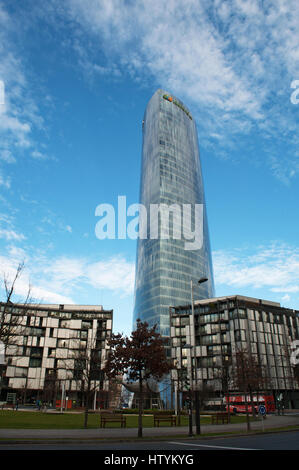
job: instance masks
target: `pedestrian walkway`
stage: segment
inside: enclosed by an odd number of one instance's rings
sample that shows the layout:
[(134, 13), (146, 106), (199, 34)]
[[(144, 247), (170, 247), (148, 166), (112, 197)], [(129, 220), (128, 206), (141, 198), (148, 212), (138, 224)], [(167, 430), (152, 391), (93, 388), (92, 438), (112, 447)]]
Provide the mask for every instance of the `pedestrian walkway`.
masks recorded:
[[(89, 440), (106, 439), (119, 441), (129, 439), (137, 439), (137, 428), (128, 428), (124, 429), (118, 428), (100, 428), (96, 429), (70, 429), (66, 430), (60, 429), (0, 429), (0, 445), (5, 439), (14, 440), (62, 440), (66, 439), (75, 440)], [(256, 431), (262, 431), (264, 426), (265, 431), (270, 428), (280, 428), (297, 425), (299, 430), (299, 415), (295, 413), (293, 414), (288, 413), (282, 416), (270, 415), (262, 422), (261, 419), (250, 422), (251, 430)], [(189, 430), (188, 426), (180, 427), (163, 427), (157, 428), (143, 428), (143, 437), (148, 438), (155, 438), (159, 437), (163, 438), (179, 436), (184, 436), (188, 437)], [(238, 423), (234, 424), (201, 425), (201, 434), (218, 433), (246, 433), (247, 430), (246, 423)], [(195, 425), (193, 429), (195, 433)]]

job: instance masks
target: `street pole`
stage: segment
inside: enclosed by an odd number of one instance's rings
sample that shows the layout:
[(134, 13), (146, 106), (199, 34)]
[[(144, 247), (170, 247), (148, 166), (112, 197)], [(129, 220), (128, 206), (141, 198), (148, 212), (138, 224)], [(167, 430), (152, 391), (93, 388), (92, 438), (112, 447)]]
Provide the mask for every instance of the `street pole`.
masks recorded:
[(93, 408), (95, 412), (96, 409), (96, 403), (97, 395), (97, 391), (95, 388), (94, 395), (94, 401)]
[[(193, 333), (193, 337), (191, 341), (191, 327), (190, 330), (190, 342), (191, 346), (194, 346), (190, 349), (191, 371), (191, 384), (192, 390), (194, 390), (193, 383), (193, 364), (192, 349), (194, 352), (194, 357), (196, 356), (195, 347), (195, 326), (194, 305), (193, 286), (193, 282), (191, 279), (191, 307), (192, 313)], [(199, 412), (197, 400), (195, 402), (195, 407), (196, 415), (195, 413), (196, 423), (196, 432), (197, 434), (198, 425), (198, 421)], [(191, 427), (192, 425), (192, 395), (190, 396), (191, 406)], [(195, 398), (197, 394), (195, 391)], [(196, 373), (196, 367), (195, 369), (195, 375)]]
[(199, 392), (196, 388), (195, 393), (195, 407), (196, 413), (195, 417), (196, 425), (196, 434), (201, 434), (200, 421), (200, 403), (199, 396)]
[(192, 418), (192, 397), (191, 390), (189, 390), (189, 403), (188, 407), (189, 419), (189, 437), (192, 437), (193, 435)]
[(61, 400), (61, 413), (63, 412), (64, 400), (65, 389), (65, 385), (63, 381), (62, 385)]

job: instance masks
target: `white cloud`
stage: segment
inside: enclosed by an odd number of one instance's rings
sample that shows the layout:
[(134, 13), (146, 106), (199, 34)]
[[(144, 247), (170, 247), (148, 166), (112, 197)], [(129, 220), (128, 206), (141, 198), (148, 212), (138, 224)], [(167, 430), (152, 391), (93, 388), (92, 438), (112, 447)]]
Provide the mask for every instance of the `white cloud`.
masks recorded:
[(26, 237), (23, 234), (15, 232), (14, 230), (10, 230), (2, 229), (0, 227), (0, 238), (4, 238), (9, 241), (21, 241), (25, 240)]
[(16, 161), (15, 157), (12, 154), (9, 150), (5, 149), (1, 151), (0, 152), (0, 160), (1, 160), (7, 163), (15, 163)]
[(73, 229), (72, 229), (71, 225), (67, 224), (56, 214), (52, 211), (47, 208), (44, 210), (46, 211), (46, 215), (41, 219), (41, 224), (38, 228), (38, 230), (43, 231), (42, 225), (46, 225), (48, 229), (51, 228), (55, 228), (55, 231), (60, 230), (58, 231), (72, 233)]
[(5, 177), (1, 171), (0, 169), (0, 186), (2, 186), (6, 188), (7, 189), (9, 189), (11, 184), (11, 180), (10, 177)]
[(286, 294), (299, 292), (299, 248), (277, 243), (273, 243), (268, 247), (261, 246), (254, 249), (250, 249), (225, 251), (220, 250), (213, 253), (213, 262), (216, 286), (229, 286), (236, 289), (241, 288), (254, 289), (258, 293), (263, 289), (269, 292)]
[(107, 260), (103, 260), (88, 265), (86, 271), (86, 276), (88, 281), (93, 287), (101, 289), (107, 289), (121, 292), (122, 295), (131, 295), (133, 292), (134, 286), (135, 264), (127, 261), (125, 258), (115, 256)]
[[(35, 283), (31, 279), (30, 272), (26, 268), (21, 274), (15, 285), (13, 301), (16, 302), (23, 302), (29, 294), (31, 300), (35, 302), (42, 303), (74, 303), (73, 299), (70, 297), (48, 289)], [(15, 276), (18, 264), (25, 259), (18, 256), (25, 253), (15, 252), (15, 256), (9, 257), (0, 255), (0, 263), (1, 267), (0, 274), (2, 280), (4, 275), (11, 282)]]
[(4, 103), (0, 107), (0, 160), (6, 163), (15, 163), (18, 152), (22, 153), (35, 144), (32, 130), (37, 129), (42, 129), (43, 125), (43, 119), (36, 104), (34, 96), (36, 91), (31, 82), (30, 71), (27, 64), (25, 67), (23, 56), (23, 52), (18, 49), (14, 36), (19, 27), (17, 15), (10, 15), (3, 4), (0, 5), (0, 79), (4, 84)]
[(135, 267), (134, 263), (129, 262), (122, 256), (116, 256), (109, 258), (93, 261), (83, 258), (74, 258), (63, 256), (53, 259), (43, 255), (30, 256), (26, 250), (11, 245), (5, 255), (0, 256), (0, 275), (4, 273), (12, 278), (19, 263), (24, 261), (26, 268), (21, 279), (16, 287), (16, 295), (25, 296), (29, 285), (31, 285), (31, 294), (34, 300), (41, 303), (47, 302), (58, 303), (67, 303), (71, 304), (76, 303), (79, 293), (92, 288), (99, 292), (101, 290), (106, 290), (116, 293), (122, 297), (133, 295)]
[(43, 260), (39, 264), (37, 271), (40, 270), (46, 274), (47, 285), (56, 290), (63, 290), (67, 292), (75, 294), (76, 289), (89, 286), (98, 289), (105, 289), (118, 292), (123, 296), (132, 294), (134, 287), (134, 274), (135, 264), (127, 261), (124, 257), (119, 256), (115, 256), (110, 258), (92, 262), (84, 258), (75, 258), (63, 257), (57, 258), (53, 261)]
[(194, 115), (198, 120), (201, 146), (211, 146), (210, 134), (218, 135), (217, 144), (220, 154), (223, 148), (240, 146), (239, 134), (248, 134), (254, 129), (259, 129), (266, 139), (277, 138), (288, 147), (283, 156), (277, 154), (277, 149), (266, 148), (261, 152), (253, 152), (253, 158), (261, 158), (261, 154), (268, 157), (268, 165), (275, 176), (285, 183), (289, 182), (291, 177), (299, 173), (299, 165), (294, 155), (297, 145), (296, 130), (296, 119), (289, 105), (289, 86), (299, 69), (298, 37), (299, 19), (298, 0), (271, 0), (265, 4), (257, 0), (185, 0), (183, 9), (179, 0), (125, 2), (118, 0), (66, 0), (66, 11), (76, 23), (76, 32), (80, 26), (86, 35), (76, 33), (73, 46), (78, 55), (78, 62), (83, 69), (95, 74), (98, 67), (102, 74), (105, 68), (97, 63), (96, 51), (104, 52), (109, 63), (126, 72), (138, 82), (154, 83), (181, 97), (186, 103), (190, 103)]
[(0, 213), (0, 238), (4, 239), (8, 241), (17, 242), (21, 242), (25, 240), (26, 239), (25, 235), (15, 230), (14, 224), (15, 218), (15, 217), (12, 212), (10, 214)]
[(47, 156), (39, 151), (36, 150), (32, 152), (31, 153), (32, 158), (39, 160), (43, 160), (47, 159)]
[(299, 292), (299, 285), (288, 285), (290, 286), (278, 287), (271, 288), (271, 291), (276, 292), (284, 292), (295, 293)]

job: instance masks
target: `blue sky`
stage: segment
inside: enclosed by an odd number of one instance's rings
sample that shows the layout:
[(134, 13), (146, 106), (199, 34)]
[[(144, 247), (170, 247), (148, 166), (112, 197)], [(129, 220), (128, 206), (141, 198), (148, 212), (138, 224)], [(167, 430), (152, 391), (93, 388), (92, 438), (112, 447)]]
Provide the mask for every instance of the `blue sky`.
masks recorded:
[(0, 271), (11, 276), (19, 261), (25, 261), (26, 268), (17, 286), (16, 300), (22, 299), (30, 282), (35, 300), (39, 302), (97, 304), (114, 309), (114, 330), (129, 333), (132, 325), (133, 291), (136, 242), (132, 240), (98, 240), (95, 235), (95, 208), (102, 203), (117, 204), (118, 195), (126, 195), (128, 204), (138, 203), (142, 139), (141, 124), (146, 103), (158, 87), (177, 95), (188, 107), (197, 123), (205, 187), (217, 295), (241, 294), (277, 301), (287, 307), (299, 309), (299, 228), (298, 213), (299, 137), (298, 128), (299, 104), (291, 103), (292, 82), (299, 79), (299, 8), (296, 0), (278, 0), (265, 2), (254, 0), (185, 0), (183, 10), (181, 1), (64, 0), (36, 1), (0, 0), (0, 81), (5, 85), (5, 100), (0, 106)]

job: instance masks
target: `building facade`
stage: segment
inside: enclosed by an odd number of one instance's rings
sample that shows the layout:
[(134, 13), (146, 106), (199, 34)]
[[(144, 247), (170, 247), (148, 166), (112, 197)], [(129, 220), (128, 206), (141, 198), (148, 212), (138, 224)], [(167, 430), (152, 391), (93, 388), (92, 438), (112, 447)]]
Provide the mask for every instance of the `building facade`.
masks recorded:
[(8, 395), (18, 397), (23, 403), (30, 403), (40, 400), (55, 405), (57, 400), (61, 400), (63, 391), (68, 400), (69, 405), (81, 405), (84, 400), (87, 375), (91, 378), (92, 384), (90, 388), (94, 393), (96, 406), (104, 406), (107, 401), (108, 383), (101, 372), (107, 356), (108, 350), (107, 341), (110, 337), (112, 332), (113, 310), (105, 311), (102, 306), (33, 304), (12, 304), (0, 303), (0, 311), (1, 317), (12, 330), (12, 334), (5, 349), (5, 366), (2, 375), (0, 401), (6, 401)]
[[(214, 287), (207, 218), (196, 127), (195, 123), (188, 109), (180, 100), (159, 89), (150, 99), (145, 112), (143, 124), (143, 136), (140, 202), (146, 209), (148, 215), (153, 214), (158, 206), (159, 210), (158, 219), (147, 224), (146, 237), (138, 238), (135, 286), (134, 324), (138, 318), (152, 325), (157, 324), (160, 333), (165, 336), (169, 336), (169, 306), (190, 302), (191, 292), (190, 282), (205, 277), (209, 280), (197, 287), (196, 298), (214, 297)], [(188, 227), (187, 218), (195, 240), (199, 241), (199, 248), (190, 249), (186, 244), (187, 234), (184, 230)], [(201, 208), (201, 224), (199, 228), (196, 224), (195, 205)], [(188, 220), (187, 205), (191, 209)]]
[[(224, 394), (223, 373), (228, 366), (231, 370), (235, 365), (236, 352), (241, 350), (246, 351), (262, 366), (265, 374), (267, 389), (273, 393), (275, 398), (283, 397), (285, 407), (299, 408), (299, 382), (298, 369), (291, 362), (292, 347), (299, 338), (299, 311), (284, 308), (278, 303), (238, 295), (197, 301), (194, 304), (194, 316), (190, 305), (170, 307), (171, 329), (171, 355), (177, 366), (177, 370), (172, 371), (172, 377), (177, 388), (179, 383), (180, 373), (191, 378), (191, 385), (200, 391), (205, 387), (210, 387), (216, 396), (220, 397)], [(234, 383), (228, 381), (225, 386), (231, 391), (238, 392)]]

